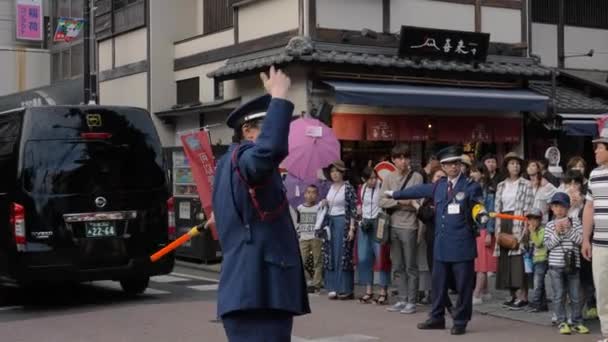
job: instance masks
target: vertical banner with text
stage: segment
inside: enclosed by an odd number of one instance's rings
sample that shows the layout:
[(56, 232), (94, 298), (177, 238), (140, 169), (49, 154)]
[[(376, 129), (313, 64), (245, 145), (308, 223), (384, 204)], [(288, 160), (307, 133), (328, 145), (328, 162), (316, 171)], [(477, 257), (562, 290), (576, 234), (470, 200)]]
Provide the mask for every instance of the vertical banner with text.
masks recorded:
[[(181, 136), (181, 140), (184, 148), (185, 154), (189, 161), (191, 166), (193, 176), (205, 215), (208, 219), (212, 211), (212, 199), (213, 179), (215, 171), (215, 163), (208, 133), (205, 131), (199, 131), (187, 134)], [(216, 241), (218, 237), (215, 227), (211, 227), (213, 237)]]
[(15, 20), (16, 26), (16, 39), (21, 40), (42, 41), (44, 29), (43, 25), (42, 0), (16, 0), (16, 16)]

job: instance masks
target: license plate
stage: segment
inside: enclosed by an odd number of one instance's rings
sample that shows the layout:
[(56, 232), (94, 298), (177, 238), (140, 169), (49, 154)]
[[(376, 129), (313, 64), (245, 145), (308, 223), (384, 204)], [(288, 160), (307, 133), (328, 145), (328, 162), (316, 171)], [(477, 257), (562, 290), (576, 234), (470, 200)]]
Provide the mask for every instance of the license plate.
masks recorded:
[(86, 232), (86, 237), (89, 238), (101, 237), (116, 236), (116, 230), (114, 222), (108, 221), (101, 221), (99, 222), (88, 222), (85, 224)]

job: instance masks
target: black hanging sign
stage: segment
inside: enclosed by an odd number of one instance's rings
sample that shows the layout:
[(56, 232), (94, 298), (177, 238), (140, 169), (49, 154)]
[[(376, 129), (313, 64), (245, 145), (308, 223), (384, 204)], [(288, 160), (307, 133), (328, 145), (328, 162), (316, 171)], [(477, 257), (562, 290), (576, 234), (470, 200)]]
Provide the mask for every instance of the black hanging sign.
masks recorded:
[(485, 62), (488, 50), (490, 34), (464, 31), (445, 30), (407, 26), (402, 26), (401, 30), (399, 52), (399, 56), (404, 57), (410, 57), (414, 56), (435, 59), (452, 60), (456, 60), (468, 62)]

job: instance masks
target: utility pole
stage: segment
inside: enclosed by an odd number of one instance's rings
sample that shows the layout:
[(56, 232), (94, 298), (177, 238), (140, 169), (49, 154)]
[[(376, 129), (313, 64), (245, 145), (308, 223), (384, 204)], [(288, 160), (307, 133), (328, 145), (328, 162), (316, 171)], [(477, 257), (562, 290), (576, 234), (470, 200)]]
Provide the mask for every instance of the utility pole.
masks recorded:
[(565, 62), (564, 33), (564, 24), (565, 26), (564, 19), (565, 14), (564, 5), (564, 0), (558, 0), (558, 21), (557, 32), (558, 36), (557, 37), (558, 68), (561, 69), (565, 68)]
[(85, 0), (83, 12), (84, 16), (83, 38), (83, 50), (84, 64), (83, 68), (84, 90), (84, 103), (88, 104), (91, 98), (91, 88), (90, 65), (90, 23), (91, 13), (90, 2), (89, 0)]

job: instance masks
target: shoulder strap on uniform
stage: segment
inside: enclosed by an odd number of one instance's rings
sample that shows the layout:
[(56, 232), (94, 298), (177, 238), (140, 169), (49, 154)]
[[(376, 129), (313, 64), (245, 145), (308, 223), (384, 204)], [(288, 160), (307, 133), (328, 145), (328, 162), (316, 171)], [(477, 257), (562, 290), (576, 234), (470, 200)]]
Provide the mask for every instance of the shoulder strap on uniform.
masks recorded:
[(232, 167), (236, 172), (240, 180), (247, 188), (249, 196), (254, 207), (259, 216), (262, 221), (269, 221), (279, 216), (288, 203), (286, 196), (284, 194), (281, 204), (274, 210), (269, 212), (262, 209), (260, 204), (257, 198), (257, 189), (265, 187), (269, 185), (272, 179), (269, 177), (266, 183), (258, 185), (251, 185), (245, 178), (242, 174), (240, 169), (238, 165), (238, 152), (241, 145), (236, 145), (236, 146), (232, 153), (231, 159)]

